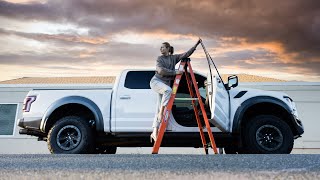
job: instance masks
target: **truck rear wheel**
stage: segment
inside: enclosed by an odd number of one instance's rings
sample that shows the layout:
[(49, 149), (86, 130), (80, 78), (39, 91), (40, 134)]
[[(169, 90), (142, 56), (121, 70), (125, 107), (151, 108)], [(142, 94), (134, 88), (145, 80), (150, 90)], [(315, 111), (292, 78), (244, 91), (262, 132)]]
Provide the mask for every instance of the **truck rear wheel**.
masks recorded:
[(88, 123), (83, 118), (76, 116), (66, 116), (61, 119), (55, 123), (51, 129), (48, 134), (48, 138), (47, 142), (49, 151), (54, 154), (79, 154), (88, 153), (92, 152), (92, 146), (93, 142), (92, 135), (92, 131)]
[(288, 124), (279, 118), (275, 116), (271, 115), (260, 115), (251, 119), (247, 125), (245, 130), (245, 135), (244, 139), (246, 152), (250, 153), (277, 154), (288, 154), (293, 150), (294, 139), (293, 134)]

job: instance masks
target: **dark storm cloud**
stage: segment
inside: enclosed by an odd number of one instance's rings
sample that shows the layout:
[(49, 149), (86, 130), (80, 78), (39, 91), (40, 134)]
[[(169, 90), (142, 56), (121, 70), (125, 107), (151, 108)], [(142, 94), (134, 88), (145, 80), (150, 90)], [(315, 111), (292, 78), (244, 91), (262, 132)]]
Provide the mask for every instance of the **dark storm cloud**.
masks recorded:
[[(52, 0), (46, 3), (17, 4), (0, 1), (0, 15), (11, 18), (26, 19), (34, 19), (54, 21), (66, 21), (84, 26), (88, 26), (93, 34), (100, 34), (125, 30), (150, 31), (159, 29), (163, 29), (173, 33), (192, 34), (211, 37), (218, 36), (230, 36), (243, 37), (253, 42), (259, 42), (278, 41), (284, 44), (287, 51), (301, 52), (313, 56), (320, 56), (320, 1), (316, 0), (288, 0), (278, 1), (274, 0), (262, 1), (244, 0), (246, 1), (229, 0), (225, 1), (215, 0), (156, 1), (138, 0), (134, 1), (118, 0), (101, 1), (97, 0), (88, 1), (84, 0)], [(106, 21), (106, 19), (112, 19), (112, 21)]]
[[(86, 1), (88, 0), (50, 0), (46, 3), (15, 4), (4, 1), (0, 1), (0, 16), (22, 20), (39, 20), (63, 23), (70, 23), (89, 29), (90, 36), (95, 37), (106, 36), (123, 31), (128, 30), (139, 32), (148, 32), (158, 30), (163, 30), (167, 32), (187, 35), (191, 34), (211, 39), (216, 39), (220, 37), (230, 37), (243, 38), (249, 43), (279, 42), (284, 46), (284, 54), (296, 53), (296, 56), (292, 57), (286, 63), (282, 63), (274, 52), (255, 52), (245, 51), (232, 54), (231, 51), (224, 56), (216, 59), (224, 64), (241, 64), (241, 66), (251, 68), (265, 66), (269, 68), (276, 64), (278, 67), (295, 67), (308, 69), (320, 76), (319, 66), (320, 62), (320, 0), (269, 0), (267, 1), (249, 0), (240, 1), (236, 0), (186, 0), (182, 1), (174, 0), (170, 1), (126, 0), (110, 0), (106, 1), (96, 0)], [(98, 58), (103, 57), (109, 57), (120, 60), (129, 56), (123, 54), (116, 48), (98, 52)], [(132, 59), (139, 59), (136, 54), (149, 52), (142, 49), (131, 50), (130, 48), (122, 47), (117, 47), (121, 48), (122, 52), (131, 51), (129, 54), (133, 54)], [(144, 59), (152, 58), (153, 55), (148, 54)], [(258, 65), (264, 62), (267, 64)], [(112, 56), (107, 55), (107, 53), (112, 54)], [(272, 59), (269, 61), (265, 59)]]
[(72, 45), (69, 43), (75, 43), (81, 45), (81, 44), (92, 45), (103, 44), (107, 43), (107, 39), (100, 37), (102, 38), (96, 37), (91, 37), (83, 36), (75, 34), (54, 34), (34, 33), (29, 33), (21, 32), (10, 30), (6, 30), (2, 28), (0, 28), (0, 36), (15, 35), (19, 37), (21, 37), (39, 41), (41, 42), (52, 41), (59, 42), (63, 44), (67, 44)]
[(56, 12), (58, 11), (58, 7), (52, 6), (50, 4), (40, 3), (35, 2), (26, 4), (20, 4), (12, 3), (0, 0), (0, 15), (5, 17), (18, 19), (27, 20), (44, 20), (48, 21), (52, 20), (56, 20), (60, 18), (60, 15)]
[[(34, 52), (33, 50), (16, 53), (4, 53), (0, 54), (0, 64), (5, 65), (24, 65), (32, 67), (33, 66), (41, 66), (54, 65), (56, 68), (59, 64), (78, 65), (88, 65), (98, 63), (101, 65), (118, 65), (139, 66), (143, 67), (152, 66), (152, 68), (155, 64), (155, 57), (158, 53), (158, 49), (152, 49), (152, 47), (148, 45), (139, 45), (123, 43), (110, 43), (106, 44), (93, 46), (95, 47), (92, 50), (84, 48), (75, 49), (71, 49), (66, 47), (59, 48), (58, 50), (54, 48), (52, 49), (48, 48), (45, 53)], [(141, 52), (145, 52), (142, 57)], [(144, 50), (149, 49), (148, 52)], [(67, 51), (64, 49), (68, 49)]]

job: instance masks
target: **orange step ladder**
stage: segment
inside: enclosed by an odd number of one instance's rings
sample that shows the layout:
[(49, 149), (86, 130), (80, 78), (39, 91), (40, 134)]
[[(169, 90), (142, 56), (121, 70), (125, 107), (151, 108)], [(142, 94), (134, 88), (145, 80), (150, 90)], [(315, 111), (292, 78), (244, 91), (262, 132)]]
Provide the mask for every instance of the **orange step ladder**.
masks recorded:
[[(179, 66), (179, 71), (184, 71), (185, 76), (187, 81), (188, 87), (192, 101), (192, 103), (196, 118), (200, 133), (201, 140), (204, 148), (205, 154), (208, 154), (208, 147), (212, 147), (215, 154), (219, 154), (218, 153), (213, 135), (211, 129), (207, 116), (204, 105), (202, 101), (198, 87), (193, 70), (192, 69), (190, 62), (190, 58), (186, 58), (182, 60)], [(176, 94), (179, 86), (180, 81), (182, 77), (182, 74), (177, 74), (174, 81), (172, 89), (172, 93), (169, 101), (168, 104), (163, 113), (163, 118), (162, 118), (158, 133), (157, 139), (154, 143), (153, 147), (152, 154), (158, 154), (159, 149), (161, 145), (162, 140), (167, 127), (168, 122), (170, 118), (170, 115)], [(198, 109), (196, 105), (196, 100), (198, 101), (200, 106), (209, 137), (210, 141), (211, 144), (207, 144), (206, 141), (203, 130), (203, 128), (198, 111)], [(194, 89), (196, 93), (195, 95), (194, 92), (192, 88), (194, 88)], [(189, 72), (188, 74), (188, 70), (189, 68)]]

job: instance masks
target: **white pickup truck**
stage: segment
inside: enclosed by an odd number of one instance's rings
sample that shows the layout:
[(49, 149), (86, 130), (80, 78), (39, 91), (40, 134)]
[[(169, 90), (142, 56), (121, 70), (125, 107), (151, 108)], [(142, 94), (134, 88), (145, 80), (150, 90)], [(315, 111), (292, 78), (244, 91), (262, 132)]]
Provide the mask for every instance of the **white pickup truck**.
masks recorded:
[[(153, 145), (149, 139), (153, 118), (155, 114), (157, 97), (156, 93), (150, 89), (149, 82), (155, 72), (154, 70), (124, 70), (117, 78), (115, 84), (109, 88), (83, 89), (49, 89), (45, 90), (35, 89), (29, 92), (24, 102), (23, 113), (23, 118), (19, 119), (18, 124), (22, 128), (19, 133), (36, 136), (41, 140), (47, 141), (48, 147), (51, 153), (104, 153), (111, 154), (116, 153), (117, 147), (149, 147)], [(293, 147), (294, 139), (301, 137), (304, 131), (303, 125), (299, 119), (295, 104), (287, 94), (277, 92), (238, 88), (238, 76), (230, 76), (226, 84), (222, 81), (217, 69), (210, 69), (207, 76), (195, 73), (199, 89), (211, 124), (217, 147), (224, 148), (225, 153), (290, 153)], [(191, 102), (185, 77), (183, 76), (177, 93), (168, 127), (161, 146), (170, 147), (202, 147), (200, 136)]]

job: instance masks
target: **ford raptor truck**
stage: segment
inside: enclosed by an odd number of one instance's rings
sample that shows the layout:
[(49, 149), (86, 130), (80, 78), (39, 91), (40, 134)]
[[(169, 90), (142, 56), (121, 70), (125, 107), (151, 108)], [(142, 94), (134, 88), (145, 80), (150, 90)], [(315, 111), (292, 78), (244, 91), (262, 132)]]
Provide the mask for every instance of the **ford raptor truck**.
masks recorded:
[[(22, 128), (19, 133), (35, 136), (40, 140), (46, 141), (50, 153), (68, 153), (72, 154), (85, 153), (99, 153), (112, 154), (116, 153), (117, 147), (150, 147), (154, 145), (149, 138), (152, 131), (152, 124), (156, 109), (157, 95), (149, 86), (149, 81), (155, 75), (155, 70), (124, 70), (116, 79), (115, 84), (88, 88), (80, 88), (34, 89), (30, 91), (24, 101), (23, 110), (23, 116), (17, 123)], [(238, 77), (234, 75), (228, 77), (228, 82), (224, 83), (217, 69), (211, 64), (207, 76), (196, 72), (195, 74), (201, 96), (205, 106), (217, 147), (224, 148), (225, 153), (288, 153), (292, 151), (295, 139), (301, 137), (304, 131), (303, 126), (298, 114), (294, 101), (285, 93), (237, 87), (238, 83)], [(185, 77), (183, 76), (178, 90), (167, 129), (161, 147), (202, 147), (199, 131), (190, 96)], [(200, 116), (203, 122), (202, 112)]]

